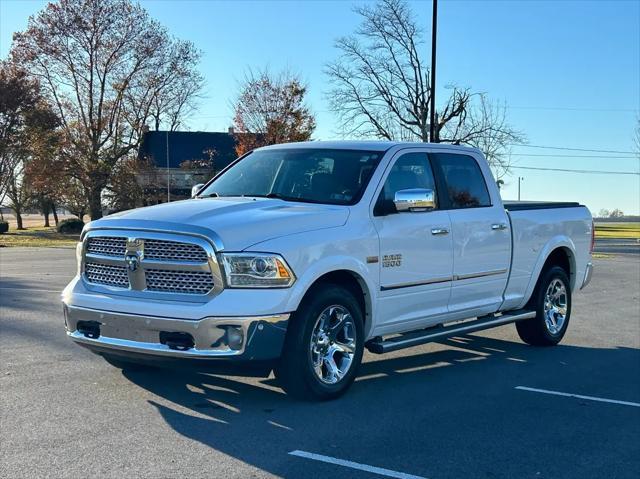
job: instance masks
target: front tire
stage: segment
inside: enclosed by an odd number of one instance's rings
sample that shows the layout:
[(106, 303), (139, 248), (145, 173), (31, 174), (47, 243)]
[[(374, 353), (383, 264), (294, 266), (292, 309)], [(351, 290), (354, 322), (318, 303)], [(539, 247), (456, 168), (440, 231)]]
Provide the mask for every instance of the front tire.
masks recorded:
[(350, 291), (335, 285), (321, 285), (310, 292), (292, 318), (288, 328), (282, 355), (274, 372), (282, 388), (289, 394), (299, 399), (308, 400), (327, 400), (337, 398), (347, 390), (354, 380), (363, 355), (364, 343), (363, 313), (359, 303)]
[(527, 307), (536, 311), (536, 317), (516, 323), (516, 328), (521, 339), (528, 344), (538, 346), (554, 346), (562, 340), (567, 330), (571, 313), (571, 292), (569, 279), (564, 269), (557, 266), (544, 270)]

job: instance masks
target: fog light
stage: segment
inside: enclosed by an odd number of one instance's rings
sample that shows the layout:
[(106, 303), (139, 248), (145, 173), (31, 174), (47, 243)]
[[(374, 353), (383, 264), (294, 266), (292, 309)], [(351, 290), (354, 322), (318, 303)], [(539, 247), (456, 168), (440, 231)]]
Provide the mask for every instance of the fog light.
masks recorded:
[(241, 327), (235, 326), (228, 326), (226, 329), (227, 343), (230, 349), (234, 350), (238, 350), (242, 349), (243, 342), (244, 338), (244, 335)]

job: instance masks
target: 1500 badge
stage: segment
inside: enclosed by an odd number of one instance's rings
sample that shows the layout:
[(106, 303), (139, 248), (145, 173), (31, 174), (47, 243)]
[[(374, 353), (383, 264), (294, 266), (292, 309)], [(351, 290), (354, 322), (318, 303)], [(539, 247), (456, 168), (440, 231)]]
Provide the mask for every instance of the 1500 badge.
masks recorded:
[(390, 255), (383, 255), (382, 263), (382, 267), (384, 268), (393, 267), (397, 267), (401, 266), (402, 260), (402, 255), (400, 254), (392, 254)]

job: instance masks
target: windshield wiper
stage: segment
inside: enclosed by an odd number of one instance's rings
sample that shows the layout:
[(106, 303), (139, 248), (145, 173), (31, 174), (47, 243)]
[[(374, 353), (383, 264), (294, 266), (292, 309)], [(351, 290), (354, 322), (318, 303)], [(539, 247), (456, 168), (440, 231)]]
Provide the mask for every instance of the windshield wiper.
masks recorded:
[(284, 201), (301, 202), (313, 202), (302, 198), (294, 197), (283, 195), (279, 193), (269, 193), (265, 195), (261, 194), (247, 194), (242, 196), (249, 197), (257, 197), (275, 199), (279, 199)]

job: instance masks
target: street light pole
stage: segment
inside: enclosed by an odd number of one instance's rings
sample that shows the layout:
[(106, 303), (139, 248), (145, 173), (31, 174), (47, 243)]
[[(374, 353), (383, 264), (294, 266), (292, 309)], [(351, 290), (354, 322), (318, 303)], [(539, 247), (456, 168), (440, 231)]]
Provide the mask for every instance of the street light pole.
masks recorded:
[(167, 202), (171, 202), (170, 195), (170, 167), (169, 152), (169, 133), (170, 132), (166, 131), (166, 137), (165, 135), (166, 143), (166, 165), (167, 187)]
[(437, 142), (436, 133), (436, 123), (435, 100), (436, 70), (436, 48), (437, 26), (437, 0), (433, 0), (432, 27), (432, 36), (431, 69), (431, 79), (430, 83), (431, 88), (430, 107), (430, 133), (429, 138), (431, 142)]
[(519, 176), (518, 179), (518, 201), (522, 200), (521, 199), (521, 181), (525, 180), (524, 179), (524, 178)]

